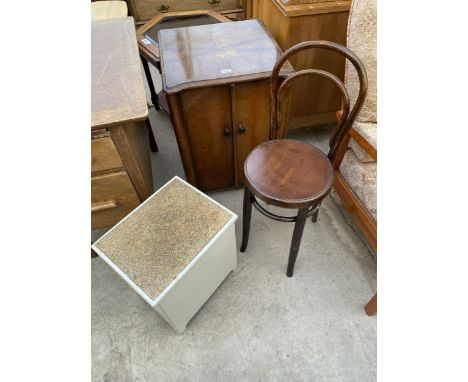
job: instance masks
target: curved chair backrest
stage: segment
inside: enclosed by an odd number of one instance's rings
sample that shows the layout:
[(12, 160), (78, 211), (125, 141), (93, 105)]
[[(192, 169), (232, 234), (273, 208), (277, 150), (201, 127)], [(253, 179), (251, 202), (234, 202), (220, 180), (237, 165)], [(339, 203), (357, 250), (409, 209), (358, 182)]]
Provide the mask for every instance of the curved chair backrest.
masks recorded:
[[(340, 119), (330, 139), (330, 150), (328, 154), (328, 158), (333, 161), (340, 145), (356, 118), (364, 102), (368, 87), (366, 70), (359, 58), (349, 49), (337, 43), (326, 41), (308, 41), (297, 44), (285, 51), (275, 65), (272, 72), (271, 91), (271, 109), (270, 140), (276, 136), (276, 131), (281, 125), (281, 110), (280, 97), (282, 92), (286, 89), (297, 79), (306, 76), (318, 76), (326, 79), (334, 83), (341, 92), (343, 99), (343, 107)], [(359, 77), (360, 86), (358, 97), (350, 112), (350, 98), (345, 85), (338, 77), (333, 74), (326, 71), (315, 69), (307, 69), (294, 72), (286, 76), (280, 86), (280, 70), (284, 63), (292, 56), (301, 51), (314, 48), (325, 49), (337, 52), (342, 55), (352, 63)]]

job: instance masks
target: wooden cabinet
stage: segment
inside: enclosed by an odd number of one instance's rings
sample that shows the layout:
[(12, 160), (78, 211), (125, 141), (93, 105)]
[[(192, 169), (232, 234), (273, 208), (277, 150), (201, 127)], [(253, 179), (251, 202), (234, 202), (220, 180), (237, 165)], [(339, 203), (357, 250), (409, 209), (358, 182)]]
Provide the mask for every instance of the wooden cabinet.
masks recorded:
[[(180, 93), (180, 109), (176, 97), (168, 96), (171, 109), (184, 115), (185, 125), (174, 124), (175, 129), (183, 128), (190, 145), (190, 156), (187, 165), (186, 174), (193, 172), (192, 183), (197, 185), (200, 189), (207, 190), (219, 189), (239, 185), (243, 180), (243, 164), (248, 153), (255, 147), (269, 138), (269, 115), (270, 111), (269, 98), (269, 80), (264, 80), (221, 86), (216, 86), (198, 89), (190, 89)], [(185, 135), (181, 131), (178, 135), (183, 139)], [(214, 106), (217, 110), (209, 110)]]
[[(300, 42), (311, 40), (327, 40), (346, 45), (346, 39), (347, 23), (351, 1), (347, 0), (339, 1), (307, 0), (251, 0), (247, 12), (248, 16), (262, 20), (278, 43), (283, 51)], [(340, 109), (341, 103), (340, 93), (332, 83), (320, 78), (306, 78), (292, 85), (289, 106), (289, 127), (294, 128), (317, 125), (325, 123), (336, 122), (335, 112)], [(344, 59), (334, 52), (318, 50), (310, 50), (301, 53), (291, 60), (291, 64), (298, 70), (309, 68), (315, 68), (325, 70), (335, 74), (340, 78), (344, 79)]]
[(92, 22), (92, 62), (91, 147), (91, 211), (92, 229), (113, 225), (129, 213), (153, 192), (152, 177), (146, 121), (148, 112), (134, 27), (133, 18), (125, 18)]
[(171, 12), (177, 12), (195, 10), (211, 10), (228, 14), (234, 14), (242, 11), (244, 0), (127, 0), (131, 13), (135, 19), (139, 24), (145, 22), (162, 13)]
[(281, 51), (259, 20), (250, 20), (233, 23), (214, 24), (187, 28), (160, 30), (159, 35), (163, 84), (187, 179), (191, 184), (205, 191), (225, 188), (240, 185), (243, 180), (243, 165), (246, 157), (252, 149), (269, 138), (270, 114), (270, 84), (269, 77)]

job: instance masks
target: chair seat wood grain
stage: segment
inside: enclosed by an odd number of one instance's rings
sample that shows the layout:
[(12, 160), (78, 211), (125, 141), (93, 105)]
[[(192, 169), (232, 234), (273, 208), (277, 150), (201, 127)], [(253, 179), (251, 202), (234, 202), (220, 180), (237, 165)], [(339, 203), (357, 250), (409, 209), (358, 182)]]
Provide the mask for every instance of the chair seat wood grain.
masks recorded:
[(321, 150), (307, 143), (288, 139), (268, 141), (258, 146), (249, 154), (244, 164), (245, 179), (253, 193), (266, 202), (285, 208), (295, 208), (315, 204), (325, 197), (333, 184), (334, 174), (331, 162)]

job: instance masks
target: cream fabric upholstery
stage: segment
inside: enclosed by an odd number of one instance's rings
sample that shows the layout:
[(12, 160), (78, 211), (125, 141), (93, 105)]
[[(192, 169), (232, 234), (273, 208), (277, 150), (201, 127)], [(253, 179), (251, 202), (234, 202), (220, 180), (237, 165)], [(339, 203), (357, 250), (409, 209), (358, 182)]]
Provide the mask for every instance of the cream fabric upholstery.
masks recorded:
[[(350, 49), (360, 58), (366, 68), (368, 80), (368, 90), (366, 99), (356, 121), (363, 122), (377, 122), (377, 66), (376, 43), (376, 16), (376, 0), (353, 0), (351, 7), (348, 25), (347, 44)], [(359, 82), (357, 74), (352, 65), (348, 62), (346, 68), (345, 80), (351, 99), (352, 106), (357, 98), (359, 87)]]
[[(377, 149), (377, 123), (363, 122), (356, 121), (353, 126), (353, 127), (373, 148)], [(352, 138), (349, 146), (350, 146), (359, 160), (363, 162), (369, 162), (374, 160), (362, 149), (360, 145), (356, 143)]]
[(375, 220), (377, 220), (377, 162), (371, 162), (363, 163), (357, 158), (352, 149), (348, 148), (340, 167), (340, 172), (354, 193), (366, 209)]
[[(353, 0), (351, 7), (348, 28), (347, 46), (361, 59), (366, 68), (368, 80), (368, 90), (366, 99), (353, 127), (371, 146), (377, 149), (377, 66), (376, 43), (376, 23), (377, 19), (376, 0)], [(377, 220), (377, 164), (352, 138), (349, 147), (340, 166), (341, 173), (346, 181), (357, 197), (373, 218)], [(357, 74), (353, 66), (347, 62), (345, 80), (350, 96), (352, 106), (356, 100), (359, 88), (359, 82)]]

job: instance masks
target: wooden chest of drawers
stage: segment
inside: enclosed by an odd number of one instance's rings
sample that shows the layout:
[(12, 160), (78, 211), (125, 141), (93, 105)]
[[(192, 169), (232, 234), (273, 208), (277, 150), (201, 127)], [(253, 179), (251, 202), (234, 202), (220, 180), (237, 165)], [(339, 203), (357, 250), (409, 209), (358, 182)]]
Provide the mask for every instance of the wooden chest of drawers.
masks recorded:
[(135, 33), (133, 18), (126, 18), (92, 22), (92, 60), (91, 151), (91, 211), (92, 229), (110, 226), (116, 223), (129, 213), (151, 194), (153, 190), (147, 128), (145, 122), (148, 112)]
[(212, 10), (218, 12), (226, 12), (238, 10), (242, 7), (244, 0), (127, 0), (131, 12), (133, 16), (138, 23), (142, 23), (147, 21), (159, 14), (166, 12), (175, 12), (195, 10)]

